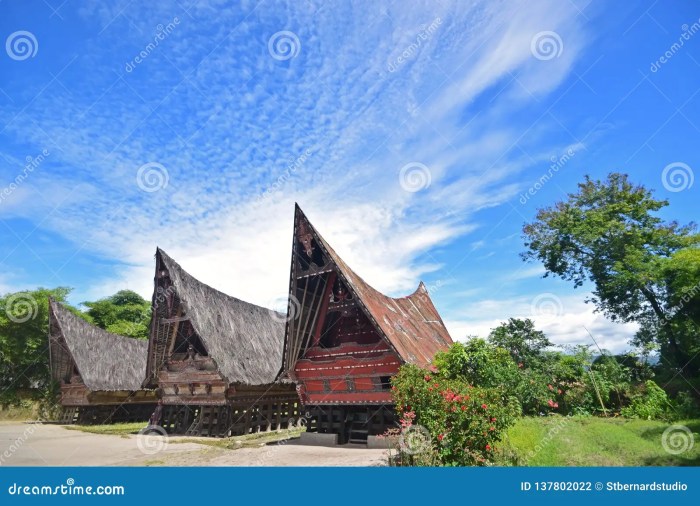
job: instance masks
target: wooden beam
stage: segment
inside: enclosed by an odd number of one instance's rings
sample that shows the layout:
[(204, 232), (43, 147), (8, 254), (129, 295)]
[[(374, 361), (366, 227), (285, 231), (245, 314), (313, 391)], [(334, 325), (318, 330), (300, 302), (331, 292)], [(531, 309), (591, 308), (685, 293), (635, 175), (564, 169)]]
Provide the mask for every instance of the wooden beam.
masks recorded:
[(160, 319), (160, 323), (177, 323), (185, 321), (189, 321), (190, 317), (188, 316), (175, 316), (177, 317), (167, 318), (162, 318)]
[(328, 306), (330, 302), (330, 297), (336, 277), (336, 273), (334, 271), (329, 274), (323, 294), (321, 304), (319, 310), (319, 317), (316, 323), (316, 327), (314, 331), (312, 346), (316, 346), (319, 344), (321, 336), (321, 332), (326, 319)]

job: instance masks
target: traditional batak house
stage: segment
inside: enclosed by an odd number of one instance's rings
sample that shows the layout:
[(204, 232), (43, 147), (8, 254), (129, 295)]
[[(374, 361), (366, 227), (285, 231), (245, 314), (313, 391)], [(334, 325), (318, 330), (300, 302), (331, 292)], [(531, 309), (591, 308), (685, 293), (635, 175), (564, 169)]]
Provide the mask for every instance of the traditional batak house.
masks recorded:
[(422, 282), (412, 295), (401, 298), (390, 298), (377, 291), (351, 270), (312, 226), (298, 205), (295, 211), (289, 302), (284, 354), (283, 377), (295, 381), (305, 413), (309, 416), (307, 431), (337, 434), (340, 442), (365, 442), (368, 435), (380, 435), (395, 422), (389, 379), (407, 362), (427, 368), (438, 350), (446, 350), (453, 342)]
[(146, 421), (154, 410), (156, 401), (155, 392), (141, 389), (146, 372), (146, 360), (147, 342), (110, 333), (83, 320), (55, 301), (49, 300), (49, 334), (50, 368), (53, 379), (60, 384), (61, 403), (63, 410), (60, 420), (64, 423), (97, 424), (117, 422)]
[(286, 316), (268, 309), (245, 302), (218, 291), (192, 277), (162, 250), (156, 250), (156, 267), (151, 332), (149, 341), (146, 386), (158, 388), (161, 403), (158, 423), (171, 433), (184, 433), (190, 435), (223, 437), (285, 428), (298, 421), (299, 400), (293, 384), (275, 382), (281, 367)]

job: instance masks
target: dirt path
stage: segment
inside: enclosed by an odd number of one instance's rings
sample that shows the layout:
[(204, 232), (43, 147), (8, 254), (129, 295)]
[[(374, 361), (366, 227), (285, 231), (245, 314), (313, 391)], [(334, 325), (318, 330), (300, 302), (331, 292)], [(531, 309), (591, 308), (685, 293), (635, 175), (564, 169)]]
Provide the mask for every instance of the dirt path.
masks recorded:
[(372, 466), (385, 465), (387, 451), (370, 449), (357, 445), (348, 445), (336, 447), (321, 447), (300, 445), (294, 440), (284, 443), (231, 450), (189, 442), (177, 442), (183, 438), (174, 437), (167, 440), (157, 437), (101, 435), (66, 429), (62, 426), (15, 423), (1, 423), (0, 428), (0, 466), (130, 466), (153, 465), (188, 466)]

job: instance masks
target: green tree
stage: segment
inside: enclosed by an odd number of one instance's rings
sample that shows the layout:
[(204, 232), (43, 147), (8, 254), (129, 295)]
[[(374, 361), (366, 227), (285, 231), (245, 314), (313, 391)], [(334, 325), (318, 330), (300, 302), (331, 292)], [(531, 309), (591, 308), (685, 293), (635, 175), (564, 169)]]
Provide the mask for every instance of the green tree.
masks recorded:
[(495, 346), (480, 338), (472, 337), (466, 343), (459, 342), (455, 343), (446, 351), (438, 352), (435, 357), (433, 363), (446, 379), (457, 379), (473, 385), (484, 387), (498, 387), (513, 388), (518, 380), (518, 367), (506, 349)]
[[(676, 314), (673, 310), (675, 287), (671, 281), (678, 273), (678, 260), (674, 257), (690, 247), (691, 253), (700, 242), (700, 235), (696, 234), (694, 224), (682, 226), (675, 222), (666, 222), (654, 214), (668, 205), (668, 201), (654, 199), (651, 191), (642, 186), (632, 184), (626, 174), (612, 173), (605, 181), (591, 180), (588, 176), (566, 200), (558, 202), (552, 207), (539, 210), (534, 221), (523, 227), (527, 250), (523, 255), (524, 260), (540, 260), (546, 268), (545, 276), (554, 275), (573, 282), (576, 288), (589, 281), (594, 285), (591, 301), (601, 311), (613, 320), (639, 323), (656, 328)], [(697, 345), (698, 333), (687, 333), (687, 325), (664, 325), (662, 332), (645, 333), (659, 343), (663, 357), (681, 367), (686, 365), (692, 356), (691, 352)], [(687, 365), (693, 371), (697, 371), (697, 365)]]
[(53, 289), (39, 288), (35, 290), (12, 293), (0, 297), (0, 402), (11, 402), (18, 399), (17, 392), (24, 389), (42, 388), (48, 385), (50, 377), (48, 363), (48, 302), (49, 296), (64, 304), (71, 288), (59, 287)]
[(516, 362), (522, 366), (529, 367), (541, 358), (541, 352), (552, 345), (543, 332), (535, 329), (534, 322), (530, 319), (521, 319), (511, 318), (506, 322), (491, 330), (488, 341), (496, 346), (507, 350)]
[(147, 339), (149, 334), (150, 312), (150, 304), (138, 294), (130, 290), (122, 290), (113, 295), (93, 302), (82, 302), (88, 309), (87, 314), (96, 325), (112, 333), (143, 339)]

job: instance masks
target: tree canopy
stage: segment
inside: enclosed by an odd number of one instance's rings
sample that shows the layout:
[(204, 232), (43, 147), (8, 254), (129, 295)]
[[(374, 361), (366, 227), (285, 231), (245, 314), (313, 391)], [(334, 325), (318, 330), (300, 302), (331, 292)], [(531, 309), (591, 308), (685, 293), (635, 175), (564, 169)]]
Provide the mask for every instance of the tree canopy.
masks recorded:
[(113, 295), (96, 301), (83, 303), (88, 309), (86, 313), (95, 325), (115, 334), (144, 339), (148, 339), (150, 318), (150, 304), (137, 293), (130, 290), (122, 290)]
[(12, 401), (18, 390), (30, 388), (40, 388), (46, 386), (49, 380), (48, 359), (48, 302), (49, 296), (62, 303), (66, 303), (66, 298), (70, 292), (70, 288), (60, 287), (52, 289), (40, 288), (35, 290), (12, 293), (0, 297), (0, 402)]
[(523, 259), (541, 261), (546, 269), (546, 276), (555, 275), (572, 282), (576, 288), (589, 281), (594, 285), (590, 301), (611, 320), (640, 323), (641, 328), (636, 340), (637, 344), (655, 342), (661, 349), (662, 359), (693, 372), (698, 370), (698, 361), (689, 363), (699, 350), (698, 316), (700, 297), (700, 238), (694, 224), (681, 225), (674, 221), (665, 221), (656, 214), (668, 205), (668, 201), (654, 198), (652, 192), (643, 186), (633, 184), (626, 174), (612, 173), (603, 181), (588, 178), (578, 185), (578, 191), (551, 207), (538, 210), (535, 220), (523, 227), (527, 250), (523, 255)]

